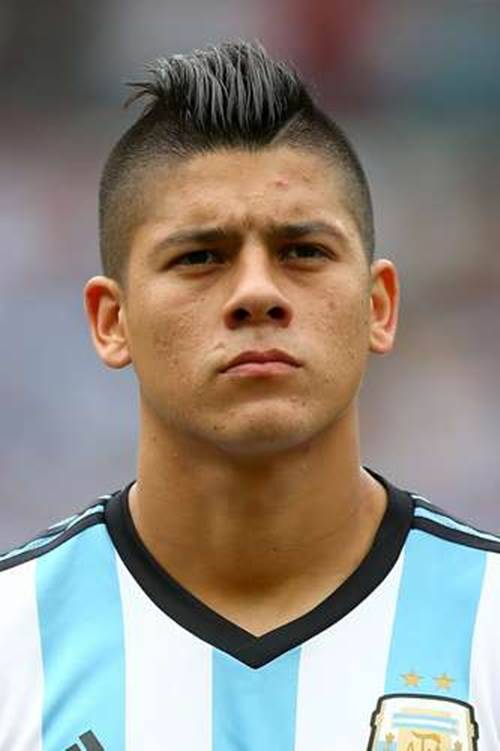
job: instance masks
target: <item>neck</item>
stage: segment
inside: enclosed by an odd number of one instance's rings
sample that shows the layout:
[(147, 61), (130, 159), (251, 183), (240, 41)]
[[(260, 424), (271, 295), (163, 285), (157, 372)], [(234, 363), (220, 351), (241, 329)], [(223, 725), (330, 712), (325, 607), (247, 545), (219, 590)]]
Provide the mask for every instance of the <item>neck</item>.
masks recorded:
[[(169, 573), (195, 595), (218, 611), (256, 631), (267, 628), (268, 618), (254, 615), (272, 602), (272, 618), (285, 621), (295, 614), (305, 612), (330, 593), (352, 573), (369, 549), (385, 508), (385, 490), (360, 466), (357, 415), (355, 407), (340, 418), (333, 430), (317, 436), (308, 443), (284, 454), (257, 460), (228, 457), (226, 453), (194, 444), (193, 440), (163, 435), (161, 428), (150, 421), (142, 424), (137, 482), (130, 492), (131, 513), (139, 534), (149, 551)], [(251, 617), (241, 616), (243, 603), (247, 603)]]

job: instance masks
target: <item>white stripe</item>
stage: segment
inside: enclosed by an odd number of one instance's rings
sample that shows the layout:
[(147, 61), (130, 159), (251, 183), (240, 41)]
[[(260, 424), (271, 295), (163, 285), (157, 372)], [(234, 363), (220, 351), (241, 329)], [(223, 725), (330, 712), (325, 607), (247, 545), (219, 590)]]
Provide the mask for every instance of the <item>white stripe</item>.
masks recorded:
[(7, 751), (42, 751), (41, 733), (43, 675), (38, 623), (35, 582), (36, 561), (29, 562), (0, 573), (0, 597), (1, 607), (0, 632), (0, 749)]
[(176, 624), (149, 599), (118, 557), (117, 562), (121, 592), (124, 624), (126, 679), (126, 750), (133, 751), (144, 749), (151, 751), (164, 751), (168, 749), (184, 749), (191, 751), (210, 751), (212, 727), (211, 716), (211, 662), (212, 648)]
[(99, 498), (99, 502), (81, 512), (73, 514), (70, 516), (60, 520), (49, 526), (47, 530), (52, 530), (60, 527), (66, 529), (68, 528), (81, 519), (95, 512), (102, 512), (104, 509), (104, 505), (102, 501), (109, 499), (112, 496), (103, 496)]
[(69, 529), (81, 521), (89, 516), (102, 513), (104, 508), (102, 504), (98, 504), (92, 507), (91, 507), (80, 513), (72, 519), (70, 519), (64, 531)]
[(500, 646), (499, 630), (500, 610), (500, 555), (496, 553), (488, 553), (484, 580), (477, 615), (472, 648), (470, 686), (470, 701), (474, 708), (479, 727), (479, 746), (482, 751), (498, 751), (500, 744)]
[(344, 618), (303, 646), (300, 669), (297, 708), (297, 723), (295, 751), (331, 751), (335, 749), (363, 749), (367, 747), (370, 731), (370, 721), (378, 699), (383, 694), (387, 662), (402, 565), (402, 555), (388, 576), (369, 596)]

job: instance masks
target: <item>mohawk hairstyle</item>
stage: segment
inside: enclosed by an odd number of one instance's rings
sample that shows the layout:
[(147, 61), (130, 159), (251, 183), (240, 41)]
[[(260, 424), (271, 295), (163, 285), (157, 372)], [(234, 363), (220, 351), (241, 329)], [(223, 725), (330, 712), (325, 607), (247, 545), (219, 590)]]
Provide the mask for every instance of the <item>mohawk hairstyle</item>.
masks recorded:
[(220, 148), (244, 148), (250, 150), (282, 145), (322, 152), (327, 161), (339, 169), (344, 181), (346, 203), (358, 226), (368, 261), (373, 260), (375, 242), (372, 205), (367, 179), (356, 152), (343, 131), (314, 102), (305, 84), (294, 70), (283, 62), (274, 61), (258, 42), (227, 42), (188, 54), (161, 58), (146, 67), (152, 80), (126, 84), (137, 90), (125, 101), (125, 107), (145, 97), (146, 103), (140, 117), (122, 136), (112, 150), (103, 169), (99, 194), (100, 250), (104, 273), (124, 284), (131, 230), (141, 221), (145, 209), (138, 182), (162, 159), (167, 162)]
[(283, 123), (302, 107), (313, 104), (296, 74), (282, 63), (271, 62), (261, 45), (243, 43), (237, 44), (224, 44), (204, 50), (197, 50), (191, 56), (175, 55), (168, 59), (160, 58), (154, 63), (147, 66), (153, 77), (153, 81), (127, 84), (140, 90), (126, 101), (126, 106), (143, 96), (150, 96), (152, 100), (146, 105), (143, 115), (150, 112), (160, 103), (177, 116), (177, 120), (210, 138), (235, 141), (265, 143), (276, 126)]

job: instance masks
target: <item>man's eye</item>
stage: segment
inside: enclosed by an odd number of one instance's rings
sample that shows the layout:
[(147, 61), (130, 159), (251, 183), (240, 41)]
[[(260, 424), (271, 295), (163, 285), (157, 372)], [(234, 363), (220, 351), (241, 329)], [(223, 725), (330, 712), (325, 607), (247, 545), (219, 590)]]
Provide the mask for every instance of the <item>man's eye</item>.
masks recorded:
[[(182, 255), (174, 261), (174, 265), (187, 266), (211, 265), (213, 263), (221, 262), (221, 258), (220, 254), (211, 250), (201, 249), (186, 253)], [(296, 243), (288, 245), (280, 251), (280, 255), (294, 259), (304, 260), (327, 256), (326, 252), (318, 246), (307, 244)]]
[(197, 265), (206, 265), (207, 257), (218, 258), (217, 254), (212, 251), (208, 250), (198, 250), (196, 251), (192, 251), (181, 256), (175, 261), (176, 265), (190, 266)]
[(325, 258), (327, 256), (326, 252), (319, 247), (314, 245), (308, 244), (300, 244), (295, 244), (286, 246), (282, 252), (290, 255), (297, 254), (297, 257), (302, 258), (311, 258), (318, 257), (318, 253)]

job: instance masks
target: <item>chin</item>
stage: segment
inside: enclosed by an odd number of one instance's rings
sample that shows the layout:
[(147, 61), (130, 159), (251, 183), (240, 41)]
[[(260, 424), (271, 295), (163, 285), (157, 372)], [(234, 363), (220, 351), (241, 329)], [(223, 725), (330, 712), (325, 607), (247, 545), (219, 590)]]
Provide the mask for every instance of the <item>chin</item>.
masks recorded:
[(216, 442), (219, 448), (226, 453), (231, 455), (250, 458), (267, 457), (303, 448), (306, 443), (310, 442), (316, 432), (312, 426), (306, 427), (303, 421), (298, 425), (296, 420), (287, 420), (281, 419), (272, 423), (268, 419), (260, 424), (255, 420), (251, 426), (247, 423), (241, 430), (237, 430), (235, 425), (229, 431), (226, 423), (225, 430), (216, 431)]
[(284, 442), (280, 443), (268, 441), (262, 441), (259, 443), (251, 443), (227, 444), (219, 445), (219, 449), (223, 451), (226, 455), (236, 458), (250, 460), (265, 461), (283, 455), (287, 455), (299, 449), (301, 444), (298, 445)]

